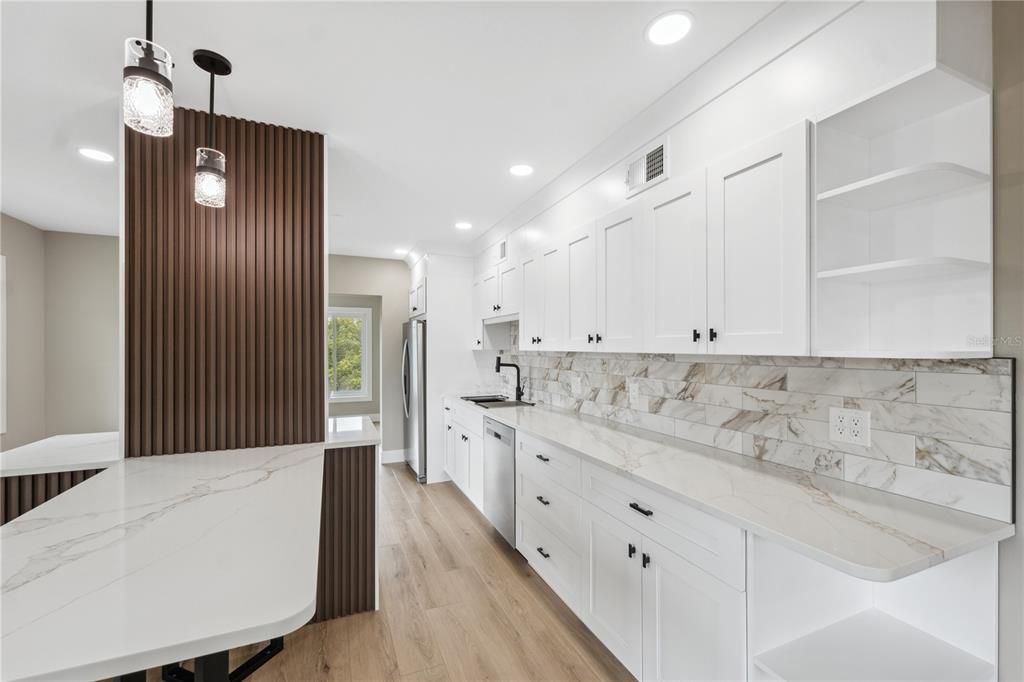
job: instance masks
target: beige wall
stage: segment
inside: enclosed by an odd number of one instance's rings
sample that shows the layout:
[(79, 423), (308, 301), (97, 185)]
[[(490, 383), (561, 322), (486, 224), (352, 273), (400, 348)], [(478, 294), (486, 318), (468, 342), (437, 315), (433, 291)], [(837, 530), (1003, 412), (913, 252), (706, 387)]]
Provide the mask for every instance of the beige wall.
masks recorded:
[(6, 373), (7, 431), (0, 438), (0, 449), (7, 450), (42, 438), (46, 435), (45, 413), (45, 240), (43, 231), (4, 214), (0, 214), (0, 251), (6, 258)]
[(118, 242), (116, 237), (45, 231), (46, 291), (46, 435), (117, 430), (119, 401), (118, 332)]
[(10, 449), (54, 434), (117, 430), (119, 405), (118, 328), (118, 243), (115, 237), (43, 231), (6, 215), (0, 215), (0, 250), (7, 258), (7, 432), (0, 441), (0, 449)]
[[(996, 355), (1016, 358), (1016, 434), (1024, 433), (1021, 390), (1024, 385), (1024, 39), (1024, 2), (995, 2), (994, 7), (994, 148), (995, 196), (994, 275), (995, 297), (994, 326)], [(1019, 531), (1017, 536), (1000, 544), (1000, 680), (1024, 680), (1024, 538)], [(1024, 493), (1020, 472), (1024, 470), (1024, 461), (1019, 446), (1015, 443), (1016, 469), (1016, 506), (1018, 522), (1024, 509)]]
[(402, 345), (402, 324), (408, 320), (408, 291), (410, 279), (409, 269), (403, 261), (332, 255), (329, 257), (328, 294), (353, 294), (381, 296), (381, 359), (380, 408), (383, 451), (404, 449), (404, 414), (400, 389)]

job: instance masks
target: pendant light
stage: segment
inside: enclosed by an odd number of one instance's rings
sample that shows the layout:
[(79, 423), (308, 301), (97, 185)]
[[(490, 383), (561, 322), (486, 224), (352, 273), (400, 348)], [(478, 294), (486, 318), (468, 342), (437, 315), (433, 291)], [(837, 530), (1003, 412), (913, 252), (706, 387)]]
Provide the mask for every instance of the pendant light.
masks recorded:
[(224, 154), (214, 148), (214, 99), (215, 77), (229, 75), (232, 69), (230, 62), (223, 56), (211, 51), (199, 49), (194, 51), (193, 58), (196, 65), (210, 74), (210, 99), (206, 141), (208, 146), (196, 148), (196, 168), (194, 192), (195, 201), (201, 205), (217, 208), (224, 207), (226, 199), (226, 159)]
[(152, 0), (146, 0), (146, 39), (130, 38), (125, 41), (125, 57), (123, 73), (123, 118), (127, 126), (141, 133), (157, 137), (167, 137), (173, 134), (173, 104), (171, 72), (173, 67), (171, 56), (164, 48), (152, 42)]

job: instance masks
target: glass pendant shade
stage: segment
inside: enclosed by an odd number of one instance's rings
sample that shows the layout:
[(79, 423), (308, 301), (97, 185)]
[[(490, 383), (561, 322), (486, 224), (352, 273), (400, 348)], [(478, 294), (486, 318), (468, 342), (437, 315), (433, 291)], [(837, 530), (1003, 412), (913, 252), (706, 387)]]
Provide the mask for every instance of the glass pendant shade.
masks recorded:
[(215, 208), (225, 207), (226, 195), (226, 158), (223, 153), (211, 148), (199, 147), (196, 151), (196, 169), (194, 193), (195, 200), (198, 204)]
[(167, 51), (154, 43), (138, 38), (129, 38), (125, 43), (125, 64), (123, 72), (123, 109), (125, 125), (141, 133), (158, 137), (167, 137), (173, 134), (173, 88), (171, 78), (172, 59)]

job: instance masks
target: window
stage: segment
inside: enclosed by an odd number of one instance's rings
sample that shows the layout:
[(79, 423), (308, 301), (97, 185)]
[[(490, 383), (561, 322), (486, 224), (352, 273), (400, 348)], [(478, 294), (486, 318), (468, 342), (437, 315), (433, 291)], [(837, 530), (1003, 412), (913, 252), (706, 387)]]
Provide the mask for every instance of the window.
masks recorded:
[(368, 401), (372, 399), (372, 310), (368, 308), (329, 308), (327, 319), (327, 379), (330, 402)]

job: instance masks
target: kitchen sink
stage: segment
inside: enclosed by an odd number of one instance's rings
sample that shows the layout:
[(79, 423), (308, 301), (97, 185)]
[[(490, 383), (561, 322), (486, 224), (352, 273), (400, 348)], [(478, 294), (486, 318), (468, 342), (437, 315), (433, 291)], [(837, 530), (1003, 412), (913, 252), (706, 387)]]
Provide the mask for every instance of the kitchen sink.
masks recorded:
[(522, 401), (512, 400), (505, 396), (491, 395), (493, 396), (467, 396), (460, 398), (472, 402), (480, 407), (487, 409), (497, 407), (508, 407), (533, 406), (533, 403)]

